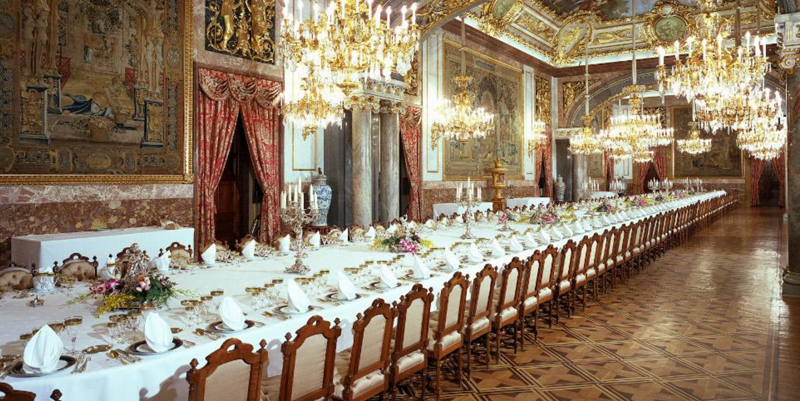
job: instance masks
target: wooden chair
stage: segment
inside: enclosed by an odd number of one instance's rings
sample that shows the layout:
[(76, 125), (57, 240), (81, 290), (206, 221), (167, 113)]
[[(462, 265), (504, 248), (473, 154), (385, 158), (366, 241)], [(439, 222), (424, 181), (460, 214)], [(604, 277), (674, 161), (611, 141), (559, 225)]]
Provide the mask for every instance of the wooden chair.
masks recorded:
[(521, 288), (521, 300), (519, 308), (520, 330), (520, 347), (524, 351), (525, 333), (527, 325), (525, 319), (531, 315), (533, 323), (532, 328), (535, 340), (538, 335), (538, 327), (537, 322), (538, 318), (539, 300), (539, 288), (542, 278), (543, 253), (537, 249), (532, 256), (524, 263), (523, 268)]
[(554, 295), (554, 302), (556, 307), (555, 318), (558, 323), (560, 316), (560, 304), (563, 298), (566, 304), (567, 317), (571, 317), (571, 303), (570, 298), (573, 294), (572, 289), (572, 283), (575, 254), (576, 245), (573, 240), (569, 240), (560, 250), (557, 273), (552, 288)]
[[(6, 267), (0, 270), (0, 289), (7, 290), (25, 290), (33, 288), (33, 277), (32, 270), (22, 267), (10, 266), (12, 267)], [(33, 267), (35, 268), (35, 263)]]
[(35, 393), (20, 390), (16, 390), (9, 384), (0, 382), (0, 392), (3, 396), (2, 401), (35, 401), (36, 395)]
[(191, 259), (193, 255), (192, 245), (185, 246), (177, 242), (173, 242), (173, 243), (169, 245), (166, 249), (166, 251), (170, 252), (170, 258)]
[(467, 374), (471, 375), (472, 359), (472, 355), (474, 344), (483, 338), (486, 352), (486, 366), (489, 367), (490, 353), (490, 349), (488, 336), (491, 331), (491, 326), (490, 315), (492, 312), (492, 300), (494, 295), (497, 276), (497, 269), (489, 264), (486, 264), (482, 270), (476, 275), (472, 283), (469, 310), (467, 311), (466, 324), (464, 331), (464, 341), (467, 352)]
[(501, 274), (501, 283), (497, 293), (497, 301), (495, 311), (491, 317), (492, 325), (495, 337), (495, 362), (499, 363), (500, 348), (502, 333), (507, 326), (512, 332), (514, 354), (517, 350), (517, 344), (519, 332), (518, 329), (519, 306), (521, 301), (521, 280), (523, 263), (518, 257), (514, 257), (510, 263), (504, 268)]
[(591, 282), (591, 284), (593, 297), (596, 302), (600, 299), (599, 286), (599, 282), (604, 278), (605, 272), (605, 268), (604, 264), (601, 271), (602, 254), (606, 238), (606, 230), (602, 234), (596, 233), (591, 236), (591, 243), (586, 274), (588, 283), (587, 284), (587, 288)]
[(191, 368), (187, 373), (187, 380), (189, 384), (189, 401), (219, 400), (228, 399), (254, 401), (259, 401), (262, 395), (261, 390), (262, 381), (268, 361), (268, 353), (265, 348), (267, 344), (265, 340), (261, 340), (259, 349), (253, 353), (254, 347), (235, 338), (228, 338), (219, 349), (206, 356), (206, 364), (201, 368), (197, 368), (199, 361), (193, 358), (190, 364)]
[(420, 373), (422, 386), (420, 398), (425, 399), (426, 381), (425, 369), (427, 365), (427, 352), (430, 312), (431, 306), (434, 298), (432, 289), (425, 289), (422, 284), (418, 283), (394, 305), (397, 312), (397, 327), (395, 332), (392, 356), (391, 378), (392, 400), (396, 399), (398, 385), (416, 373)]
[(456, 272), (451, 279), (444, 284), (439, 296), (438, 314), (432, 314), (430, 323), (429, 340), (427, 351), (429, 363), (432, 362), (435, 366), (435, 392), (437, 401), (441, 394), (441, 370), (442, 362), (448, 357), (455, 353), (458, 367), (457, 374), (458, 383), (461, 382), (463, 370), (462, 351), (463, 342), (464, 314), (469, 281), (469, 277), (464, 275), (460, 272)]
[(336, 343), (341, 333), (338, 318), (334, 320), (334, 326), (320, 316), (316, 315), (311, 317), (305, 325), (296, 331), (296, 335), (293, 341), (290, 333), (285, 334), (286, 341), (282, 344), (283, 364), (281, 375), (272, 377), (265, 381), (266, 392), (271, 401), (308, 401), (317, 400), (321, 398), (328, 399), (333, 395), (335, 388), (334, 380)]
[(593, 241), (589, 236), (585, 236), (577, 243), (576, 252), (577, 257), (575, 261), (574, 271), (572, 275), (571, 286), (573, 294), (572, 299), (572, 309), (574, 312), (578, 296), (580, 296), (583, 309), (585, 311), (586, 289), (589, 279), (587, 274), (589, 267), (590, 255)]
[(537, 291), (538, 292), (537, 301), (540, 307), (547, 303), (548, 307), (548, 325), (552, 329), (553, 313), (553, 302), (555, 298), (555, 293), (553, 287), (556, 280), (557, 274), (556, 264), (559, 252), (557, 248), (550, 244), (542, 253), (542, 270), (541, 279)]
[(379, 394), (383, 400), (389, 389), (390, 381), (389, 368), (391, 364), (391, 342), (395, 313), (394, 308), (382, 299), (378, 298), (374, 300), (371, 306), (365, 310), (363, 314), (358, 314), (357, 319), (353, 325), (353, 331), (354, 339), (352, 348), (339, 354), (336, 361), (336, 368), (342, 376), (340, 382), (336, 387), (334, 395), (345, 401), (362, 401)]
[(68, 258), (64, 259), (61, 266), (55, 263), (54, 272), (63, 276), (74, 277), (79, 281), (91, 280), (97, 277), (98, 262), (96, 257), (90, 260), (89, 258), (78, 253), (73, 253)]
[(613, 262), (611, 269), (613, 284), (615, 287), (617, 283), (617, 277), (620, 277), (620, 281), (624, 281), (625, 277), (624, 267), (625, 263), (625, 248), (629, 234), (630, 234), (631, 225), (626, 224), (617, 229), (615, 237), (615, 241), (612, 245), (613, 252), (611, 255)]

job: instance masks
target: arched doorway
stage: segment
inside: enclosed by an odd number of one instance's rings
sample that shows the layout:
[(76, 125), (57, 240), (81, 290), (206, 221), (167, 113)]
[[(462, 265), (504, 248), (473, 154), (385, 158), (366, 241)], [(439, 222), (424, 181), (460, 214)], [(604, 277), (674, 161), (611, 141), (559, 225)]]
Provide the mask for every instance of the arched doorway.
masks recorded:
[(775, 169), (775, 165), (772, 160), (764, 163), (764, 169), (759, 179), (758, 186), (760, 203), (759, 206), (764, 207), (779, 207), (780, 185)]

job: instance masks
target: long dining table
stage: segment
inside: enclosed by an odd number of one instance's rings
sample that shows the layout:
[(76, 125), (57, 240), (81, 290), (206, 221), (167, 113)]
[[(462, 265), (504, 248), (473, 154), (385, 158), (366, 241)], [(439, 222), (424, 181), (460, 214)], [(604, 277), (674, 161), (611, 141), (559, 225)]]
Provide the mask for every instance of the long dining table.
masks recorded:
[[(140, 362), (124, 365), (102, 353), (92, 355), (86, 371), (80, 373), (66, 372), (36, 378), (21, 378), (9, 376), (3, 379), (18, 389), (34, 392), (44, 400), (55, 389), (59, 389), (67, 399), (131, 401), (136, 400), (179, 400), (188, 398), (188, 385), (185, 378), (191, 359), (196, 358), (203, 363), (207, 355), (219, 348), (226, 337), (215, 339), (195, 333), (197, 327), (205, 328), (206, 324), (192, 325), (179, 300), (174, 300), (158, 311), (172, 327), (182, 328), (176, 337), (189, 340), (194, 346), (178, 348), (167, 353), (142, 358)], [(236, 337), (247, 343), (257, 344), (263, 339), (268, 342), (269, 358), (268, 375), (280, 375), (282, 365), (280, 347), (285, 335), (298, 329), (313, 315), (319, 315), (328, 320), (341, 319), (342, 333), (336, 347), (341, 351), (352, 346), (352, 325), (358, 313), (364, 311), (378, 297), (390, 302), (398, 300), (417, 281), (437, 292), (454, 273), (435, 269), (430, 278), (419, 280), (402, 280), (397, 288), (374, 290), (368, 286), (359, 288), (360, 298), (347, 302), (313, 302), (315, 310), (307, 313), (283, 317), (273, 313), (270, 318), (252, 307), (250, 295), (245, 291), (245, 287), (260, 286), (276, 278), (291, 279), (297, 277), (283, 272), (294, 261), (293, 254), (231, 264), (222, 264), (206, 268), (198, 267), (186, 272), (171, 275), (180, 287), (204, 294), (220, 289), (237, 300), (249, 318), (259, 323), (255, 327), (236, 333)], [(21, 354), (26, 343), (18, 337), (51, 322), (59, 322), (70, 316), (83, 316), (75, 348), (80, 350), (93, 345), (109, 343), (110, 339), (106, 330), (107, 316), (96, 317), (93, 313), (99, 300), (91, 299), (79, 302), (69, 302), (87, 290), (87, 285), (80, 283), (41, 297), (46, 304), (35, 308), (28, 306), (31, 297), (20, 297), (7, 292), (0, 302), (0, 355)], [(338, 270), (359, 265), (370, 260), (376, 261), (392, 259), (396, 254), (371, 249), (370, 244), (362, 243), (348, 246), (332, 245), (309, 253), (305, 260), (314, 272), (327, 268), (334, 278)], [(576, 235), (570, 239), (578, 240), (585, 236), (666, 211), (725, 195), (723, 191), (696, 194), (643, 209), (637, 217)], [(540, 246), (500, 257), (488, 255), (483, 263), (463, 263), (460, 272), (473, 276), (487, 263), (503, 268), (515, 257), (526, 258), (550, 244)], [(423, 235), (438, 247), (448, 247), (462, 240), (463, 226), (451, 226), (429, 231)], [(501, 233), (498, 224), (484, 221), (471, 227), (476, 237), (490, 239)], [(512, 228), (520, 232), (536, 226), (526, 223), (513, 223)], [(551, 242), (556, 246), (563, 246), (570, 238)], [(403, 261), (410, 269), (413, 259), (407, 256)], [(71, 346), (64, 335), (65, 349)]]

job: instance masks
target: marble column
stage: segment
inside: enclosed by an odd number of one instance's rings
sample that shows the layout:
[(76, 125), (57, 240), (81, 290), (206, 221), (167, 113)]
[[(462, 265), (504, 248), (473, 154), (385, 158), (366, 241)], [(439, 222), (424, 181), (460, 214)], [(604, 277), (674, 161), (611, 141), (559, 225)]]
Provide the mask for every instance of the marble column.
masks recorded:
[(587, 176), (587, 163), (586, 156), (577, 154), (572, 154), (572, 183), (573, 189), (572, 194), (573, 198), (572, 201), (578, 201), (583, 197), (589, 195), (583, 193), (583, 188), (582, 186)]
[[(800, 297), (800, 113), (796, 113), (797, 107), (790, 107), (789, 116), (787, 156), (787, 184), (788, 190), (786, 200), (786, 210), (788, 214), (788, 263), (783, 285), (783, 296)], [(796, 71), (789, 76), (789, 97), (788, 104), (796, 106), (800, 98), (800, 71)]]
[(384, 112), (380, 114), (380, 150), (379, 215), (379, 220), (384, 223), (387, 223), (394, 219), (399, 217), (399, 192), (400, 158), (399, 117), (396, 112)]
[(352, 186), (351, 207), (353, 215), (352, 222), (365, 227), (371, 225), (373, 221), (372, 208), (373, 198), (373, 169), (371, 149), (371, 111), (354, 107), (352, 113)]

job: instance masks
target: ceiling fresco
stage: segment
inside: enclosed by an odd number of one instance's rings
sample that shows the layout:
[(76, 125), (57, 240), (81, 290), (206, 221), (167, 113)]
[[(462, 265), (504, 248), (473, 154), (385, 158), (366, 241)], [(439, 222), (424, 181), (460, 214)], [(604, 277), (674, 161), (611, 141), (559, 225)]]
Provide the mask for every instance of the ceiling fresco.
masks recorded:
[[(610, 21), (611, 20), (626, 18), (631, 16), (631, 0), (626, 0), (540, 0), (541, 4), (547, 7), (561, 17), (566, 17), (578, 11), (588, 11), (598, 15), (601, 19)], [(636, 6), (636, 14), (639, 15), (652, 11), (657, 0), (638, 0)], [(697, 0), (680, 0), (679, 3), (688, 6), (697, 6)]]

